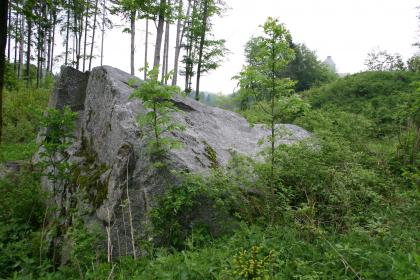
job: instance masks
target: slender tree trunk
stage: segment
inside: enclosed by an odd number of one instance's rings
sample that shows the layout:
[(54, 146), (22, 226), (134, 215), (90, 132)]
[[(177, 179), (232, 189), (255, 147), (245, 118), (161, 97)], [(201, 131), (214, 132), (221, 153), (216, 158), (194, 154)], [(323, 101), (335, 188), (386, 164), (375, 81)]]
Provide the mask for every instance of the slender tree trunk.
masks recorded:
[(76, 62), (75, 56), (77, 52), (76, 48), (77, 44), (76, 42), (77, 38), (76, 38), (75, 34), (73, 34), (72, 41), (72, 61), (71, 63), (74, 68), (75, 64), (75, 60)]
[(132, 210), (131, 206), (131, 202), (129, 194), (129, 163), (130, 157), (128, 157), (127, 162), (126, 181), (126, 190), (127, 202), (129, 218), (130, 232), (131, 237), (131, 241), (133, 257), (135, 260), (137, 257), (135, 242), (134, 230), (133, 223)]
[(30, 73), (31, 55), (31, 51), (32, 37), (31, 39), (32, 31), (32, 24), (31, 20), (28, 19), (27, 22), (28, 32), (27, 51), (26, 56), (27, 54), (26, 63), (26, 71), (27, 87), (29, 86), (30, 82)]
[(193, 18), (196, 12), (197, 6), (197, 0), (194, 0), (192, 7), (192, 13), (190, 19), (188, 23), (189, 31), (188, 40), (186, 50), (186, 56), (185, 67), (186, 71), (185, 80), (185, 92), (186, 94), (190, 94), (192, 90), (191, 82), (193, 65), (193, 60), (192, 62), (193, 56), (193, 27), (194, 21), (193, 23)]
[(18, 78), (19, 80), (22, 76), (23, 66), (24, 46), (24, 22), (23, 15), (20, 20), (20, 28), (19, 47), (19, 55), (18, 74)]
[(168, 60), (169, 54), (168, 56), (169, 50), (169, 39), (170, 25), (169, 21), (166, 22), (165, 33), (164, 52), (163, 62), (162, 73), (162, 81), (166, 86), (168, 80), (166, 76), (167, 76), (168, 72), (168, 66), (169, 62)]
[(84, 25), (83, 18), (83, 13), (84, 7), (82, 7), (82, 10), (81, 15), (77, 15), (79, 16), (78, 28), (79, 34), (78, 32), (77, 50), (78, 48), (77, 63), (77, 69), (79, 70), (81, 62), (80, 60), (82, 59), (82, 45), (83, 31), (85, 27)]
[(147, 78), (147, 74), (148, 58), (148, 49), (149, 31), (149, 20), (150, 19), (146, 18), (146, 25), (145, 42), (145, 48), (144, 65), (144, 80), (148, 79)]
[(105, 27), (105, 23), (106, 7), (106, 0), (103, 0), (103, 10), (102, 27), (102, 31), (101, 48), (101, 59), (100, 64), (102, 67), (103, 63), (103, 57), (104, 41)]
[(202, 63), (203, 49), (204, 47), (205, 37), (207, 30), (208, 7), (208, 1), (210, 0), (204, 0), (203, 21), (199, 49), (199, 53), (197, 71), (196, 90), (196, 94), (195, 99), (199, 101), (200, 86), (200, 82)]
[(40, 43), (41, 37), (41, 33), (39, 23), (38, 25), (38, 30), (37, 46), (37, 64), (36, 81), (36, 85), (37, 89), (39, 86), (40, 68), (40, 60), (41, 53), (40, 55), (41, 47)]
[(86, 5), (85, 22), (84, 39), (83, 59), (83, 72), (85, 72), (86, 61), (86, 57), (87, 39), (88, 24), (89, 10), (89, 3), (90, 2), (86, 1)]
[(17, 43), (18, 45), (18, 38), (19, 34), (18, 29), (19, 23), (18, 25), (19, 15), (17, 11), (16, 14), (14, 30), (15, 32), (14, 45), (14, 66), (13, 66), (15, 74), (17, 71), (17, 66), (18, 54), (17, 52), (18, 48)]
[(47, 57), (46, 55), (47, 61), (46, 68), (47, 72), (50, 72), (51, 58), (51, 48), (52, 34), (53, 18), (52, 11), (50, 11), (50, 20), (49, 18), (50, 25), (48, 29), (47, 49)]
[[(168, 56), (169, 58), (168, 52), (169, 54), (169, 47), (170, 23), (169, 19), (166, 20), (165, 31), (165, 38), (164, 43), (163, 58), (162, 77), (162, 79), (161, 80), (163, 84), (167, 85), (167, 80), (168, 82), (167, 76), (169, 65)], [(171, 0), (167, 0), (167, 4), (170, 8), (171, 4)]]
[(159, 66), (161, 62), (161, 51), (162, 39), (164, 27), (165, 18), (166, 4), (166, 0), (161, 0), (160, 2), (160, 6), (158, 19), (158, 23), (155, 48), (154, 56), (154, 60), (153, 67), (159, 67)]
[(53, 71), (54, 61), (54, 56), (55, 38), (55, 30), (57, 22), (57, 13), (55, 9), (54, 8), (53, 16), (53, 20), (52, 37), (51, 48), (50, 69), (51, 73)]
[(8, 12), (8, 7), (9, 1), (1, 1), (0, 8), (0, 144), (2, 140), (3, 114), (3, 88), (4, 84), (5, 62), (5, 52), (7, 40), (7, 36), (8, 30), (7, 32)]
[[(42, 81), (44, 81), (46, 76), (47, 71), (46, 70), (47, 54), (48, 42), (46, 39), (47, 34), (47, 30), (45, 27), (43, 30), (43, 34), (42, 43), (43, 41), (42, 50), (42, 65), (41, 70), (42, 76)], [(45, 16), (46, 18), (46, 15)]]
[(182, 46), (182, 41), (184, 34), (185, 27), (186, 21), (189, 17), (190, 10), (191, 4), (191, 0), (188, 1), (188, 5), (187, 10), (186, 17), (183, 23), (182, 22), (182, 13), (183, 1), (179, 0), (178, 5), (179, 3), (178, 17), (176, 35), (175, 57), (174, 58), (174, 72), (172, 80), (172, 84), (173, 86), (177, 85), (178, 72), (179, 62), (180, 51)]
[[(67, 15), (66, 32), (66, 44), (65, 42), (66, 47), (65, 56), (65, 65), (68, 65), (68, 61), (69, 47), (69, 38), (70, 20), (70, 6), (67, 9)], [(69, 2), (68, 5), (70, 5), (71, 4)]]
[(270, 171), (271, 173), (270, 188), (273, 194), (274, 194), (274, 163), (275, 141), (275, 115), (274, 117), (275, 111), (274, 113), (276, 90), (275, 83), (275, 65), (276, 53), (274, 41), (275, 41), (274, 37), (273, 35), (272, 42), (273, 40), (273, 44), (271, 47), (271, 52), (272, 66), (271, 68), (272, 74), (271, 85), (272, 83), (271, 96), (271, 166)]
[(134, 66), (135, 48), (135, 27), (136, 15), (136, 11), (131, 11), (130, 18), (130, 25), (131, 43), (130, 62), (130, 69), (131, 75), (134, 75), (135, 70)]
[(95, 3), (94, 21), (93, 25), (92, 36), (91, 46), (89, 60), (89, 71), (91, 71), (92, 60), (93, 56), (93, 52), (95, 37), (96, 26), (97, 20), (98, 4), (98, 0), (96, 0)]
[(11, 15), (12, 13), (11, 0), (9, 0), (8, 13), (8, 30), (7, 35), (8, 33), (7, 46), (7, 61), (10, 62), (10, 58), (11, 52), (10, 48), (11, 46), (11, 22), (12, 24)]
[[(40, 72), (40, 81), (43, 82), (45, 78), (45, 70), (46, 56), (47, 42), (46, 38), (47, 34), (47, 28), (45, 23), (43, 23), (40, 28), (41, 28), (41, 53)], [(44, 2), (41, 13), (43, 19), (47, 19), (47, 6)]]

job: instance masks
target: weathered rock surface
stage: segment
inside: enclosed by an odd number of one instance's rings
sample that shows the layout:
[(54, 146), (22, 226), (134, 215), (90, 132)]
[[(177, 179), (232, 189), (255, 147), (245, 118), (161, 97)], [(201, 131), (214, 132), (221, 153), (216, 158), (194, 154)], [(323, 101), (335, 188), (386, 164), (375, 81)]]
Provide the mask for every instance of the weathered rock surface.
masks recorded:
[[(92, 221), (100, 222), (104, 225), (112, 224), (113, 236), (117, 236), (122, 248), (126, 248), (128, 235), (123, 233), (128, 231), (127, 224), (128, 218), (127, 209), (121, 206), (127, 197), (127, 190), (130, 197), (134, 225), (137, 232), (141, 232), (142, 223), (156, 196), (164, 191), (163, 186), (168, 174), (158, 174), (153, 167), (145, 150), (148, 132), (140, 130), (136, 121), (137, 115), (146, 112), (139, 100), (129, 99), (133, 90), (128, 81), (134, 77), (122, 71), (108, 66), (94, 68), (88, 75), (67, 67), (63, 67), (50, 105), (59, 108), (68, 105), (80, 114), (78, 137), (77, 141), (70, 150), (71, 160), (81, 167), (81, 176), (87, 176), (96, 183), (81, 183), (80, 188), (95, 186), (91, 190), (91, 199)], [(176, 121), (186, 126), (184, 131), (172, 133), (173, 137), (183, 144), (182, 148), (171, 151), (169, 157), (171, 168), (196, 172), (205, 172), (215, 165), (225, 166), (234, 152), (255, 158), (262, 149), (258, 143), (260, 139), (269, 135), (269, 130), (260, 125), (251, 127), (244, 118), (236, 113), (208, 106), (188, 98), (177, 97), (173, 100), (181, 112), (173, 115)], [(288, 144), (308, 137), (309, 133), (302, 128), (292, 125), (281, 126), (288, 132), (279, 142)], [(124, 249), (121, 254), (129, 253)], [(90, 176), (93, 170), (95, 175)]]

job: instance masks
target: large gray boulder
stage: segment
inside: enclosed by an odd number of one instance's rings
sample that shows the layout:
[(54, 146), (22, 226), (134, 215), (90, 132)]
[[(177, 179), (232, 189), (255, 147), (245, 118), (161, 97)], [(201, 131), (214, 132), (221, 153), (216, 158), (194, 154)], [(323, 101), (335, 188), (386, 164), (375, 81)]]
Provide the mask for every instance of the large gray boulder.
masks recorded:
[[(163, 174), (155, 169), (146, 150), (148, 131), (140, 129), (136, 120), (138, 115), (146, 112), (140, 100), (129, 98), (134, 89), (129, 84), (134, 77), (113, 67), (104, 66), (94, 68), (90, 74), (84, 74), (67, 67), (62, 68), (62, 73), (56, 85), (52, 106), (60, 108), (67, 104), (79, 112), (77, 141), (69, 150), (72, 160), (79, 168), (79, 176), (76, 180), (77, 188), (86, 190), (88, 202), (85, 206), (90, 209), (90, 221), (104, 226), (111, 225), (113, 242), (118, 242), (118, 248), (123, 248), (117, 253), (114, 245), (114, 253), (124, 255), (130, 253), (128, 228), (127, 193), (130, 199), (134, 229), (137, 233), (142, 232), (146, 214), (154, 204), (156, 196), (164, 191), (164, 187), (174, 179), (168, 174)], [(226, 165), (234, 152), (257, 159), (262, 148), (258, 143), (263, 138), (269, 135), (269, 130), (260, 125), (250, 126), (246, 120), (236, 113), (205, 105), (189, 98), (177, 96), (173, 101), (181, 111), (173, 115), (174, 119), (185, 126), (185, 131), (171, 133), (184, 147), (171, 151), (168, 156), (170, 169), (207, 173), (213, 167)], [(294, 125), (281, 125), (285, 132), (279, 143), (290, 144), (308, 137), (309, 133), (303, 129)]]

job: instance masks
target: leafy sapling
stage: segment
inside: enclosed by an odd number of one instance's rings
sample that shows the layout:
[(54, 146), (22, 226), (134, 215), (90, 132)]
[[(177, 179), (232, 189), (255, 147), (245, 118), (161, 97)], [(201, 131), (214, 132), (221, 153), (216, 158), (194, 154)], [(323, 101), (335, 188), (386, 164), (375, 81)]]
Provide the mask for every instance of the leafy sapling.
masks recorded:
[(295, 82), (283, 76), (283, 72), (287, 66), (294, 58), (294, 52), (290, 44), (291, 40), (291, 36), (288, 30), (281, 24), (277, 20), (270, 17), (262, 27), (264, 32), (262, 36), (254, 39), (254, 46), (253, 61), (243, 69), (237, 78), (242, 89), (246, 90), (254, 97), (256, 102), (255, 107), (261, 114), (259, 118), (270, 128), (270, 134), (267, 139), (270, 145), (269, 159), (271, 164), (270, 169), (271, 178), (270, 182), (272, 192), (274, 188), (273, 184), (275, 149), (277, 142), (278, 130), (276, 124), (280, 122), (283, 118), (284, 112), (281, 100), (292, 95)]
[(40, 165), (44, 173), (53, 184), (54, 195), (59, 184), (62, 184), (69, 180), (71, 175), (70, 169), (69, 156), (66, 151), (74, 141), (75, 135), (74, 137), (75, 122), (77, 115), (77, 113), (71, 111), (70, 107), (65, 107), (62, 111), (53, 108), (49, 108), (46, 113), (41, 119), (41, 123), (45, 130), (46, 131), (42, 134), (43, 138), (41, 145), (42, 149), (40, 153), (41, 158)]
[[(43, 173), (52, 184), (52, 192), (54, 198), (60, 193), (61, 201), (59, 211), (61, 217), (66, 217), (68, 212), (65, 205), (67, 189), (66, 187), (71, 178), (72, 170), (67, 150), (73, 142), (75, 137), (74, 132), (77, 113), (71, 111), (70, 107), (65, 107), (62, 111), (54, 108), (48, 108), (46, 112), (41, 119), (41, 124), (44, 130), (41, 135), (43, 138), (41, 145), (40, 160), (39, 165)], [(43, 246), (48, 209), (48, 205), (45, 211), (43, 225), (40, 238), (39, 258), (41, 263), (43, 256)], [(57, 230), (54, 234), (58, 236), (59, 232)], [(55, 232), (54, 227), (50, 231)]]
[(152, 157), (153, 159), (157, 160), (156, 165), (162, 165), (161, 161), (164, 157), (166, 153), (172, 149), (179, 147), (180, 143), (173, 138), (167, 136), (167, 133), (183, 130), (183, 126), (173, 120), (172, 114), (179, 111), (171, 99), (172, 99), (175, 94), (180, 93), (180, 89), (175, 86), (167, 86), (162, 84), (158, 79), (159, 72), (157, 67), (149, 71), (145, 69), (147, 73), (147, 79), (138, 86), (131, 96), (131, 98), (137, 98), (143, 101), (143, 106), (149, 111), (145, 114), (138, 115), (138, 123), (140, 127), (149, 130), (152, 135), (149, 140), (148, 145), (148, 152)]

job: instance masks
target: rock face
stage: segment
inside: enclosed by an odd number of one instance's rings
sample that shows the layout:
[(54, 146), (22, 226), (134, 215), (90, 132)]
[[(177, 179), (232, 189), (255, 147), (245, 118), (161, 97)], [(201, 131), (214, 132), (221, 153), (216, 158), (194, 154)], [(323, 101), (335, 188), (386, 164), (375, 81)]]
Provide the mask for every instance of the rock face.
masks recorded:
[[(149, 155), (145, 152), (147, 131), (142, 131), (136, 123), (137, 115), (146, 112), (139, 100), (129, 99), (133, 90), (128, 81), (134, 77), (120, 70), (107, 66), (94, 68), (88, 75), (67, 67), (63, 67), (50, 105), (59, 108), (68, 105), (79, 113), (77, 141), (69, 151), (72, 161), (80, 167), (79, 188), (89, 188), (90, 197), (91, 221), (104, 225), (112, 225), (113, 236), (117, 236), (120, 244), (128, 244), (127, 227), (128, 215), (127, 208), (122, 206), (129, 195), (131, 204), (133, 224), (137, 232), (141, 232), (145, 214), (152, 207), (155, 197), (164, 191), (163, 186), (168, 174), (158, 174), (152, 166)], [(251, 127), (244, 118), (236, 113), (208, 106), (188, 98), (176, 97), (173, 101), (181, 111), (172, 116), (186, 127), (184, 131), (171, 133), (173, 137), (183, 144), (182, 148), (171, 151), (169, 157), (171, 169), (186, 170), (193, 172), (207, 172), (216, 165), (226, 165), (233, 151), (251, 157), (258, 157), (261, 147), (257, 142), (262, 138), (269, 135), (269, 130), (260, 125)], [(309, 133), (303, 129), (293, 125), (282, 125), (287, 133), (279, 142), (288, 144), (308, 137)], [(123, 249), (121, 255), (129, 254), (130, 249)]]

